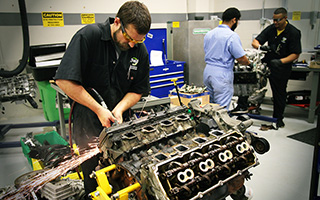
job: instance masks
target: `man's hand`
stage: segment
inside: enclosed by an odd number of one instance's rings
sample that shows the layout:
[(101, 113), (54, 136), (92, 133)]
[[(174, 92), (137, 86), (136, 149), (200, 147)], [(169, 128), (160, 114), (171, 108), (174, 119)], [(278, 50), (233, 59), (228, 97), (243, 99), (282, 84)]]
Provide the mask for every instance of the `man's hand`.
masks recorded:
[(98, 117), (103, 127), (105, 127), (109, 128), (113, 122), (115, 122), (116, 119), (110, 111), (111, 110), (109, 110), (105, 108), (101, 107), (101, 108), (97, 114)]
[(270, 46), (264, 45), (262, 46), (260, 46), (260, 50), (264, 51), (271, 52), (271, 50)]
[(119, 109), (114, 109), (112, 112), (117, 121), (118, 124), (121, 124), (123, 121), (122, 114), (124, 113), (118, 110)]
[(282, 64), (281, 60), (279, 59), (272, 59), (269, 64), (270, 66), (270, 68), (279, 68)]
[(123, 118), (122, 116), (124, 112), (134, 105), (141, 99), (142, 95), (137, 93), (129, 92), (124, 97), (116, 106), (112, 111), (113, 114), (116, 119), (118, 124), (120, 124), (123, 122)]

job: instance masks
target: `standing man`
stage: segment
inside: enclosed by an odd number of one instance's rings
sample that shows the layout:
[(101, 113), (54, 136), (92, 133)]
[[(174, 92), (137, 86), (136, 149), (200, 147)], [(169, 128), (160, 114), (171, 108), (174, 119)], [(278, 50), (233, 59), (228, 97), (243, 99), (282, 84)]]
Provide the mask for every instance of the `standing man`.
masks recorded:
[[(252, 45), (254, 48), (263, 50), (268, 51), (263, 61), (267, 63), (267, 65), (270, 69), (270, 74), (269, 79), (273, 97), (274, 104), (273, 117), (278, 119), (276, 125), (278, 129), (285, 126), (283, 119), (283, 115), (286, 104), (286, 89), (289, 77), (291, 73), (292, 67), (292, 62), (298, 58), (301, 51), (301, 32), (287, 21), (287, 10), (284, 8), (279, 8), (274, 11), (273, 18), (274, 23), (266, 28), (253, 40)], [(266, 44), (264, 43), (268, 42), (268, 46), (260, 46)]]
[(239, 35), (236, 33), (234, 31), (237, 26), (241, 16), (240, 11), (236, 8), (231, 7), (224, 11), (222, 17), (222, 24), (207, 33), (204, 38), (204, 46), (206, 67), (205, 67), (203, 75), (204, 79), (204, 84), (210, 92), (210, 103), (216, 103), (226, 107), (228, 110), (233, 94), (233, 81), (234, 77), (233, 70), (235, 58), (240, 64), (249, 65), (250, 63), (248, 59), (245, 55), (245, 51), (243, 50)]
[[(104, 127), (110, 127), (113, 122), (122, 123), (124, 115), (126, 117), (126, 111), (140, 100), (142, 94), (148, 94), (150, 89), (149, 80), (149, 58), (146, 47), (143, 43), (151, 25), (151, 16), (146, 6), (138, 1), (128, 1), (121, 6), (115, 18), (110, 18), (105, 21), (107, 22), (88, 25), (78, 31), (73, 37), (58, 69), (55, 78), (57, 84), (72, 100), (76, 102), (73, 109), (73, 135), (77, 145), (81, 148), (86, 148), (88, 144), (93, 137), (98, 137)], [(81, 165), (84, 176), (85, 190), (87, 195), (91, 192), (96, 190), (97, 184), (95, 179), (90, 179), (89, 176), (98, 164), (98, 156), (88, 160)], [(99, 101), (95, 92), (99, 93), (108, 108), (100, 104), (101, 98)]]

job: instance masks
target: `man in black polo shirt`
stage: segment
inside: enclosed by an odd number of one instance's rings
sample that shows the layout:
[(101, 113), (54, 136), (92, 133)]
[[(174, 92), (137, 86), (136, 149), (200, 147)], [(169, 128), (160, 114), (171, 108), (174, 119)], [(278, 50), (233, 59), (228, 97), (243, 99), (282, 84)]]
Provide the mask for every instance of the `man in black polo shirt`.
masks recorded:
[[(266, 28), (256, 37), (252, 43), (252, 46), (257, 49), (265, 50), (267, 53), (263, 61), (266, 62), (271, 72), (269, 79), (273, 97), (274, 104), (273, 117), (278, 119), (276, 124), (277, 128), (284, 127), (283, 116), (284, 111), (286, 104), (286, 89), (289, 77), (291, 73), (292, 67), (292, 62), (298, 58), (301, 51), (301, 32), (287, 21), (287, 10), (284, 8), (279, 8), (274, 11), (273, 18), (274, 23)], [(260, 46), (266, 44), (264, 43), (268, 42), (268, 46)]]
[[(73, 37), (63, 58), (55, 76), (56, 83), (72, 100), (76, 102), (73, 109), (73, 136), (77, 144), (81, 148), (85, 148), (93, 137), (98, 137), (104, 127), (110, 127), (113, 122), (122, 123), (125, 114), (129, 108), (138, 102), (143, 94), (148, 94), (150, 89), (149, 80), (149, 57), (145, 46), (143, 42), (147, 33), (149, 32), (151, 24), (151, 16), (146, 6), (138, 1), (128, 1), (121, 6), (115, 18), (110, 18), (105, 21), (107, 22), (88, 25), (78, 31)], [(96, 190), (97, 184), (95, 179), (90, 179), (89, 176), (98, 164), (98, 157), (96, 156), (82, 164), (86, 194)], [(100, 95), (108, 108), (101, 106), (101, 99), (96, 97)]]

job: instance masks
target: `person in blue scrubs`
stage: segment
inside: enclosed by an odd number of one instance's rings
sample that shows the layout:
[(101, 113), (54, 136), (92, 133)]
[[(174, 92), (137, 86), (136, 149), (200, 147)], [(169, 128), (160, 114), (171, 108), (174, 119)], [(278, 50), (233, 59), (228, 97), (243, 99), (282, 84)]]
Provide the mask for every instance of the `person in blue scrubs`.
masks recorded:
[(222, 24), (207, 33), (204, 38), (204, 44), (205, 58), (206, 66), (203, 73), (204, 80), (204, 84), (207, 88), (210, 93), (210, 103), (214, 103), (219, 104), (227, 109), (229, 109), (230, 102), (233, 95), (233, 81), (234, 77), (233, 70), (235, 60), (237, 60), (240, 64), (244, 65), (248, 65), (251, 63), (245, 55), (245, 52), (242, 46), (239, 35), (236, 33), (234, 31), (237, 26), (241, 16), (240, 11), (236, 8), (232, 7), (227, 9), (223, 12), (222, 19)]

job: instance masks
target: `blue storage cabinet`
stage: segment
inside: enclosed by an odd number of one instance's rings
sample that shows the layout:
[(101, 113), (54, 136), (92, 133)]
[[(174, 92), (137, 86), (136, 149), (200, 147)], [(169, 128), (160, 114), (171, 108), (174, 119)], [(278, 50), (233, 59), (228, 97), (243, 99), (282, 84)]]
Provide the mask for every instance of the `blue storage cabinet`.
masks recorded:
[(149, 55), (150, 55), (151, 50), (157, 50), (163, 52), (163, 61), (164, 65), (158, 66), (150, 66), (150, 79), (151, 95), (160, 98), (164, 97), (168, 97), (170, 91), (175, 87), (171, 79), (178, 78), (176, 82), (179, 88), (184, 84), (184, 68), (185, 62), (181, 61), (166, 60), (166, 53), (167, 55), (166, 47), (167, 43), (166, 30), (165, 28), (163, 29), (151, 29), (146, 37), (145, 44), (147, 48)]
[(150, 69), (150, 79), (151, 95), (154, 96), (161, 98), (164, 97), (168, 97), (169, 93), (169, 91), (173, 89), (175, 87), (173, 81), (172, 83), (171, 79), (175, 78), (179, 79), (176, 82), (179, 88), (180, 87), (184, 84), (184, 66), (185, 62), (168, 60), (167, 64), (166, 64), (162, 66), (151, 66)]

